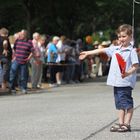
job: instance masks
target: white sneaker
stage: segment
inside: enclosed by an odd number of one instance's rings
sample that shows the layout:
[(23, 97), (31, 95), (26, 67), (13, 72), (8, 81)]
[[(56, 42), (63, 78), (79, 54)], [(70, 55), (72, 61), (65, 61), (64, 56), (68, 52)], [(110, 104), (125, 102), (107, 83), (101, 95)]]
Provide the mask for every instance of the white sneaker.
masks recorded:
[(49, 84), (49, 87), (53, 88), (51, 87), (57, 87), (57, 84)]
[(57, 84), (60, 85), (62, 84), (61, 81), (58, 81)]

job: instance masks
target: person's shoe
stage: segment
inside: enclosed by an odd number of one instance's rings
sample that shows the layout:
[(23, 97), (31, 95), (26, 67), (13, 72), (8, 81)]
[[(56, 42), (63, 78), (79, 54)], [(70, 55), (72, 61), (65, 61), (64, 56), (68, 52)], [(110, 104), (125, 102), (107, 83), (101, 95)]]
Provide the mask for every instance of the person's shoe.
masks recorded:
[(125, 124), (121, 125), (121, 126), (118, 130), (118, 132), (131, 132), (131, 126), (127, 124)]
[(118, 128), (119, 130), (123, 124), (121, 124), (115, 123), (112, 127), (111, 125), (110, 132), (118, 132)]
[(85, 76), (83, 75), (79, 78), (82, 80), (86, 79), (85, 78)]
[(61, 85), (65, 85), (66, 83), (66, 81), (61, 81)]
[(32, 90), (36, 90), (38, 88), (36, 87), (32, 87)]
[(57, 85), (61, 85), (62, 84), (60, 80), (59, 82), (58, 80)]
[(79, 80), (75, 80), (75, 83), (80, 83), (80, 81)]
[(40, 85), (37, 85), (38, 90), (39, 89), (42, 88), (42, 85), (38, 84)]
[(22, 94), (27, 94), (27, 90), (23, 89), (22, 92)]
[(70, 79), (69, 84), (75, 84), (75, 83), (72, 79), (71, 81)]
[(16, 90), (12, 89), (11, 91), (10, 89), (10, 93), (13, 95), (16, 95)]
[(55, 84), (49, 84), (49, 87), (54, 88), (52, 87), (57, 87), (59, 85)]

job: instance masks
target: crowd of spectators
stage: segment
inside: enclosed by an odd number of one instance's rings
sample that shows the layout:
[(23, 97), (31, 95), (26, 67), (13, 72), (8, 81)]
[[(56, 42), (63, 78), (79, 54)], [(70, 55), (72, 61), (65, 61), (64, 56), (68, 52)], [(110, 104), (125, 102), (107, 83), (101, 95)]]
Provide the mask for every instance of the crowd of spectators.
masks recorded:
[(110, 41), (97, 42), (99, 41), (93, 41), (92, 36), (87, 36), (83, 39), (71, 40), (73, 39), (68, 38), (64, 35), (60, 36), (55, 35), (51, 37), (44, 34), (41, 34), (35, 31), (30, 39), (28, 36), (28, 31), (23, 29), (13, 35), (9, 35), (9, 31), (5, 28), (1, 28), (0, 31), (0, 90), (9, 90), (12, 94), (16, 94), (17, 87), (19, 88), (23, 94), (27, 93), (28, 88), (28, 83), (31, 83), (31, 88), (36, 90), (42, 88), (42, 82), (49, 83), (49, 87), (58, 87), (64, 84), (74, 84), (82, 82), (87, 78), (92, 78), (107, 75), (109, 70), (110, 58), (106, 56), (108, 55), (102, 54), (94, 56), (88, 56), (85, 60), (81, 61), (79, 59), (79, 55), (81, 51), (90, 50), (105, 47), (107, 47), (113, 43), (114, 45), (118, 44), (117, 39)]

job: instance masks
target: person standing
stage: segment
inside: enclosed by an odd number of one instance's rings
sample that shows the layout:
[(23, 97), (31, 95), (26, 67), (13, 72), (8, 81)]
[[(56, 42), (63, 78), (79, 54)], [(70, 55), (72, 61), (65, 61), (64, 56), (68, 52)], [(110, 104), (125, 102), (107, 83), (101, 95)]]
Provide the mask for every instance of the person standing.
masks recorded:
[(2, 76), (1, 74), (2, 80), (2, 88), (4, 91), (7, 87), (9, 82), (9, 74), (11, 62), (12, 56), (12, 50), (8, 36), (9, 32), (6, 28), (1, 28), (0, 31), (0, 64), (2, 68)]
[(58, 51), (57, 46), (56, 46), (60, 38), (58, 36), (54, 36), (51, 43), (50, 42), (47, 52), (47, 57), (48, 55), (47, 60), (47, 62), (49, 66), (50, 78), (50, 87), (55, 87), (57, 86), (56, 82), (57, 83), (56, 73), (58, 72), (58, 67), (56, 63), (56, 60), (58, 56)]
[(28, 75), (28, 63), (30, 59), (32, 56), (33, 48), (32, 41), (28, 39), (28, 34), (27, 30), (22, 30), (20, 33), (20, 38), (16, 40), (16, 41), (14, 45), (13, 52), (14, 50), (14, 58), (13, 58), (11, 67), (10, 72), (10, 89), (13, 94), (15, 94), (16, 93), (15, 86), (16, 75), (18, 71), (19, 82), (18, 85), (19, 83), (19, 88), (20, 88), (23, 94), (27, 93), (27, 89)]
[(48, 69), (45, 68), (45, 60), (46, 46), (45, 47), (46, 43), (46, 36), (45, 35), (41, 35), (40, 37), (39, 44), (41, 54), (40, 58), (41, 64), (40, 62), (40, 67), (41, 67), (39, 80), (38, 85), (39, 88), (42, 88), (42, 83), (43, 77), (44, 75), (42, 74), (47, 73), (44, 71)]
[(62, 78), (64, 71), (65, 66), (62, 65), (65, 64), (66, 53), (65, 52), (65, 44), (66, 36), (62, 35), (60, 38), (60, 39), (57, 44), (56, 47), (57, 45), (58, 52), (58, 56), (56, 60), (56, 63), (61, 64), (57, 66), (59, 67), (57, 67), (58, 69), (58, 73), (57, 71), (56, 76), (57, 84), (60, 85), (62, 84)]
[(30, 62), (31, 64), (31, 79), (32, 87), (33, 89), (37, 89), (38, 87), (40, 77), (42, 73), (42, 62), (40, 58), (41, 58), (41, 52), (39, 40), (40, 38), (40, 34), (36, 32), (34, 33), (33, 34), (33, 39), (32, 41), (34, 49), (33, 57), (32, 57)]
[[(127, 24), (122, 24), (124, 25), (119, 26), (116, 33), (117, 33), (118, 39), (120, 41), (120, 45), (116, 46), (112, 45), (110, 47), (106, 48), (97, 49), (92, 51), (85, 51), (80, 53), (79, 59), (83, 60), (85, 58), (90, 55), (94, 55), (100, 53), (106, 53), (109, 57), (113, 58), (111, 60), (110, 68), (107, 81), (107, 85), (113, 86), (114, 90), (114, 95), (116, 108), (118, 111), (118, 118), (119, 124), (117, 124), (113, 125), (110, 129), (111, 132), (124, 132), (131, 131), (131, 127), (130, 125), (133, 114), (133, 104), (132, 90), (134, 89), (136, 81), (136, 71), (139, 65), (139, 63), (137, 53), (131, 42), (132, 38), (132, 26)], [(121, 59), (118, 61), (117, 56), (120, 56)]]

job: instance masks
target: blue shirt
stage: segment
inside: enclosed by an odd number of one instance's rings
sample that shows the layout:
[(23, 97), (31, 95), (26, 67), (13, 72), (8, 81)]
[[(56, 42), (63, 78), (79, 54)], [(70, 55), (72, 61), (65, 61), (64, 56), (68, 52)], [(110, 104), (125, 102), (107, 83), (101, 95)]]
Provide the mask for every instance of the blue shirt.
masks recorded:
[(106, 48), (105, 49), (106, 54), (110, 57), (112, 57), (111, 62), (109, 73), (107, 80), (107, 85), (109, 85), (117, 87), (126, 87), (130, 86), (130, 87), (134, 88), (136, 81), (136, 72), (135, 72), (132, 74), (124, 78), (121, 77), (121, 73), (118, 63), (117, 59), (115, 54), (118, 53), (122, 56), (126, 63), (126, 71), (127, 71), (131, 68), (133, 64), (137, 64), (139, 63), (137, 53), (135, 48), (130, 44), (127, 48), (122, 48), (121, 46), (117, 46), (111, 45), (110, 47)]
[(47, 62), (50, 63), (48, 62), (56, 63), (56, 60), (58, 55), (58, 51), (56, 45), (55, 46), (52, 42), (49, 46), (48, 51), (48, 55)]

